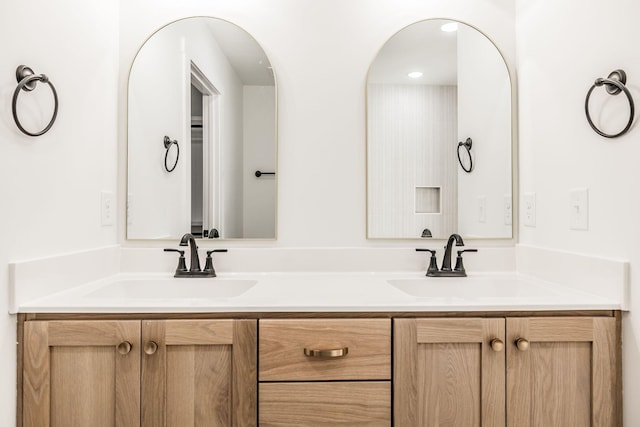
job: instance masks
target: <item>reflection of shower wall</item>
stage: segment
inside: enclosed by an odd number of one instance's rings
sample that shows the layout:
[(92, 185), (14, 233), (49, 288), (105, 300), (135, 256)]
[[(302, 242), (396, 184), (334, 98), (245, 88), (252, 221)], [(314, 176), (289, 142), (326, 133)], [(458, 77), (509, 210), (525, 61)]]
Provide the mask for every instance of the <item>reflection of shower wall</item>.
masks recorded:
[[(457, 118), (457, 90), (455, 86), (393, 85), (371, 84), (368, 91), (368, 137), (369, 235), (373, 237), (420, 237), (423, 228), (429, 228), (435, 237), (446, 236), (457, 230), (457, 160), (456, 156)], [(439, 205), (433, 209), (416, 205), (416, 193), (427, 193), (428, 198), (440, 198)], [(439, 197), (434, 191), (420, 188), (440, 188)], [(419, 213), (430, 210), (436, 210), (432, 213)]]

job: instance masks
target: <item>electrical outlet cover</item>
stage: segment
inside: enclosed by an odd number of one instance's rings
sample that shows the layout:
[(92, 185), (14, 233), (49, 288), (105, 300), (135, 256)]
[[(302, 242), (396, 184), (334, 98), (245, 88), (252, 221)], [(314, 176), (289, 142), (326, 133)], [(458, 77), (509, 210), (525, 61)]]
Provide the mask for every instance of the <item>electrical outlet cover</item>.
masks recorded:
[(530, 227), (536, 227), (536, 197), (535, 193), (527, 193), (523, 195), (522, 212), (523, 210), (523, 225)]
[(512, 225), (513, 210), (512, 199), (511, 195), (505, 195), (504, 198), (504, 224), (507, 225)]
[(102, 191), (101, 194), (101, 226), (113, 226), (114, 224), (115, 209), (114, 202), (114, 196), (112, 192)]

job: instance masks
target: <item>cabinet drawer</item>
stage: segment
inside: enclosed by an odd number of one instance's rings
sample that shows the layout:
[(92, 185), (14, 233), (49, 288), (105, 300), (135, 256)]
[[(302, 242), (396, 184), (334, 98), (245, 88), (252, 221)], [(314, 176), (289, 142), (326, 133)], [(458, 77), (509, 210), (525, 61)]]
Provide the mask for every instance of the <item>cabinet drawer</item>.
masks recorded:
[[(259, 320), (259, 381), (334, 380), (383, 380), (391, 378), (391, 319), (294, 319), (290, 320)], [(345, 356), (329, 357), (306, 355), (305, 348), (309, 353), (313, 350), (338, 350), (346, 352)]]
[(261, 383), (259, 387), (259, 426), (280, 426), (311, 427), (336, 426), (389, 427), (391, 423), (391, 387), (389, 381), (379, 382), (346, 382), (282, 383)]

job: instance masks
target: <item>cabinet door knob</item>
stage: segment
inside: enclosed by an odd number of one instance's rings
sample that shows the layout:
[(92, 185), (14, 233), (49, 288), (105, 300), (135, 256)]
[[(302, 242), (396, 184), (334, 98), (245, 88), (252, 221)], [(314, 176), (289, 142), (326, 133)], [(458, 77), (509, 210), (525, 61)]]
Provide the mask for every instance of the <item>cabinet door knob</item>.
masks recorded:
[(521, 351), (526, 351), (528, 350), (530, 345), (529, 341), (523, 338), (517, 338), (515, 342), (516, 347)]
[(348, 353), (348, 346), (343, 348), (333, 349), (312, 349), (304, 348), (304, 352), (305, 356), (309, 357), (318, 358), (338, 358), (346, 356)]
[(157, 343), (154, 342), (154, 341), (150, 341), (146, 343), (144, 347), (144, 352), (148, 355), (152, 355), (157, 351), (158, 347)]
[(132, 347), (131, 343), (127, 341), (124, 341), (117, 345), (117, 350), (121, 355), (125, 355), (129, 353), (131, 351)]
[(501, 340), (497, 338), (495, 338), (490, 341), (490, 345), (493, 351), (497, 352), (501, 352), (504, 348), (504, 342)]

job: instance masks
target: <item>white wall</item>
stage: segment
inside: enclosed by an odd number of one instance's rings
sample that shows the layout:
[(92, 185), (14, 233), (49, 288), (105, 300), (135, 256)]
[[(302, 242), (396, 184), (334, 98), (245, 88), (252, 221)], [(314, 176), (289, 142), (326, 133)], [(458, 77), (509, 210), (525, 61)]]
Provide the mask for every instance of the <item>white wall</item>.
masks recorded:
[(244, 86), (243, 117), (243, 155), (244, 159), (243, 186), (243, 238), (268, 238), (273, 239), (276, 235), (276, 194), (277, 176), (269, 175), (264, 175), (259, 178), (255, 177), (255, 171), (272, 172), (276, 170), (276, 146), (275, 111), (276, 101), (275, 86)]
[[(219, 176), (225, 184), (222, 196), (223, 235), (242, 235), (242, 198), (237, 196), (242, 193), (242, 84), (204, 22), (184, 19), (164, 28), (147, 41), (137, 56), (129, 77), (128, 131), (129, 137), (128, 192), (131, 202), (128, 237), (134, 239), (177, 238), (190, 230), (190, 163), (184, 160), (190, 158), (190, 63), (194, 62), (220, 93), (220, 154), (221, 158)], [(180, 146), (180, 159), (174, 171), (169, 173), (164, 170), (165, 149), (162, 143), (164, 135), (177, 140)]]
[[(118, 46), (118, 3), (106, 0), (91, 1), (71, 0), (50, 1), (36, 0), (30, 3), (4, 2), (0, 16), (0, 39), (3, 45), (0, 60), (0, 145), (3, 159), (0, 171), (0, 334), (0, 426), (15, 426), (16, 318), (8, 315), (8, 262), (97, 247), (117, 243), (116, 226), (102, 227), (100, 223), (100, 191), (107, 190), (116, 195)], [(20, 64), (30, 65), (36, 72), (48, 75), (58, 91), (60, 106), (57, 120), (49, 133), (33, 139), (19, 132), (11, 116), (11, 99), (16, 86), (15, 69)], [(47, 88), (39, 85), (35, 93), (22, 93), (19, 100), (24, 121), (35, 128), (48, 121), (49, 108)], [(28, 103), (31, 94), (45, 97), (40, 104)]]
[[(520, 226), (520, 241), (526, 244), (629, 260), (631, 267), (631, 312), (623, 317), (624, 425), (637, 425), (640, 418), (640, 316), (640, 294), (633, 289), (640, 284), (640, 222), (637, 217), (640, 210), (638, 163), (640, 158), (639, 129), (636, 124), (627, 135), (614, 140), (602, 138), (592, 131), (585, 118), (584, 103), (586, 93), (597, 77), (606, 77), (613, 69), (622, 68), (628, 73), (628, 85), (637, 103), (640, 98), (640, 56), (636, 55), (640, 29), (636, 22), (640, 14), (640, 3), (635, 0), (611, 0), (603, 7), (603, 3), (592, 1), (517, 0), (517, 35), (519, 91), (520, 192), (536, 192), (536, 228)], [(628, 106), (622, 95), (615, 98), (604, 95), (604, 88), (598, 88), (592, 98), (592, 114), (605, 130), (612, 132), (622, 128), (628, 118)], [(589, 231), (569, 230), (569, 189), (589, 188)], [(602, 105), (606, 105), (605, 114), (600, 115)]]
[[(472, 138), (471, 154), (474, 162), (471, 173), (467, 173), (456, 163), (458, 174), (458, 230), (463, 236), (476, 237), (486, 236), (508, 238), (512, 235), (512, 221), (505, 221), (505, 197), (511, 197), (512, 169), (511, 87), (508, 71), (502, 58), (491, 41), (470, 27), (459, 25), (458, 35), (458, 141), (465, 141), (468, 137)], [(479, 198), (483, 198), (484, 210), (479, 205)], [(480, 214), (481, 208), (485, 213)]]

